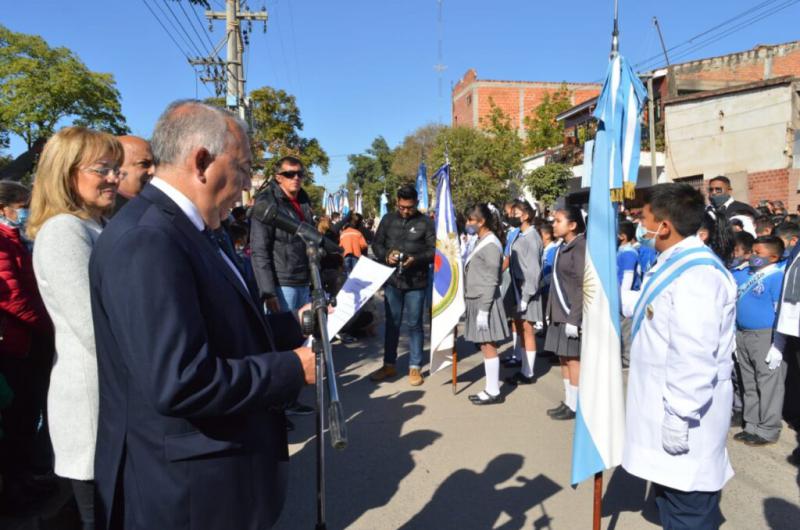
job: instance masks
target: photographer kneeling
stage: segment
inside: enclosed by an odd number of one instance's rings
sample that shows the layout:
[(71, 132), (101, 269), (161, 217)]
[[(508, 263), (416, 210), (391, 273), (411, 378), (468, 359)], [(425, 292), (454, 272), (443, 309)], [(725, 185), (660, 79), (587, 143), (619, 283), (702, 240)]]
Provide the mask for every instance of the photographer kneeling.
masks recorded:
[(373, 381), (381, 381), (397, 374), (395, 367), (400, 328), (404, 310), (409, 328), (409, 382), (413, 387), (423, 384), (421, 372), (423, 361), (423, 310), (431, 264), (435, 253), (436, 235), (433, 221), (417, 210), (417, 192), (413, 186), (407, 185), (400, 188), (397, 193), (397, 211), (383, 216), (372, 244), (373, 253), (378, 261), (397, 268), (384, 288), (386, 320), (385, 331), (384, 365), (370, 376)]

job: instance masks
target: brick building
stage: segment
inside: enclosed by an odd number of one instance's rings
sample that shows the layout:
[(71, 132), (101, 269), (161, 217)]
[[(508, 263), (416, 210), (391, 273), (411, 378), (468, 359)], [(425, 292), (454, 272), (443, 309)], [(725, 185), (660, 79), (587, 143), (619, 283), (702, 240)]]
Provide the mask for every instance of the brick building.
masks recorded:
[[(506, 81), (486, 80), (478, 79), (475, 69), (470, 69), (454, 87), (452, 91), (452, 126), (482, 127), (481, 119), (489, 115), (493, 103), (509, 116), (514, 127), (518, 129), (520, 135), (524, 135), (524, 120), (541, 102), (546, 94), (556, 92), (563, 86), (560, 82)], [(598, 95), (603, 85), (592, 83), (567, 83), (567, 88), (571, 91), (573, 104), (578, 104)]]

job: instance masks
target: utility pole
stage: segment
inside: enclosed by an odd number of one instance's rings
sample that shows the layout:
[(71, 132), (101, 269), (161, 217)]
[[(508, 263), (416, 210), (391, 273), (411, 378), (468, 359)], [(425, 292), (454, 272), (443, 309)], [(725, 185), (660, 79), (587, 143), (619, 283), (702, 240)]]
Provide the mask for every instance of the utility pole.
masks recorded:
[(654, 15), (653, 22), (658, 33), (659, 38), (662, 49), (665, 59), (667, 68), (670, 64), (670, 63), (667, 51), (658, 19)]
[[(217, 65), (224, 64), (225, 68), (226, 105), (229, 109), (237, 111), (242, 120), (247, 118), (247, 107), (243, 61), (244, 48), (247, 41), (242, 36), (241, 22), (246, 21), (250, 27), (253, 21), (263, 21), (265, 33), (268, 14), (265, 9), (255, 12), (241, 9), (240, 0), (226, 0), (226, 11), (206, 11), (205, 15), (208, 20), (224, 20), (226, 24), (226, 37), (215, 50), (215, 55), (221, 49), (222, 43), (226, 44), (227, 54), (224, 63), (216, 57), (210, 57), (196, 62), (201, 65), (215, 64)], [(219, 75), (213, 80), (217, 89), (217, 94), (221, 95)]]
[(438, 52), (437, 57), (438, 63), (434, 65), (434, 69), (437, 73), (438, 77), (439, 119), (439, 123), (442, 124), (442, 115), (441, 113), (443, 105), (443, 91), (442, 87), (443, 79), (442, 80), (443, 72), (448, 68), (443, 63), (443, 28), (442, 9), (443, 0), (437, 0), (438, 8)]

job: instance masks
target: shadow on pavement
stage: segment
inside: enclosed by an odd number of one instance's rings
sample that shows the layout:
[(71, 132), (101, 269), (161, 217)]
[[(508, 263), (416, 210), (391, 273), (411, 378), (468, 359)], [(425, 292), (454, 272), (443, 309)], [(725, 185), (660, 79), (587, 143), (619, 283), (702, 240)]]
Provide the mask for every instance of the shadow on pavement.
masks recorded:
[(654, 524), (660, 524), (656, 503), (652, 495), (648, 496), (648, 483), (644, 480), (629, 474), (621, 466), (616, 468), (608, 482), (603, 499), (602, 517), (611, 517), (606, 530), (614, 530), (617, 526), (619, 518), (622, 512), (641, 512), (643, 518)]
[[(527, 511), (544, 501), (563, 488), (542, 474), (534, 478), (517, 477), (518, 485), (499, 488), (497, 486), (512, 478), (522, 467), (524, 460), (522, 455), (506, 453), (495, 457), (481, 473), (468, 469), (457, 470), (444, 481), (424, 508), (400, 528), (404, 530), (443, 528), (491, 528), (503, 513), (510, 519), (496, 528), (500, 530), (518, 530), (525, 527)], [(535, 528), (550, 528), (550, 518), (545, 516), (535, 522)]]
[(800, 523), (800, 509), (797, 505), (780, 498), (768, 498), (764, 500), (764, 513), (768, 526), (769, 530), (792, 530), (797, 528)]

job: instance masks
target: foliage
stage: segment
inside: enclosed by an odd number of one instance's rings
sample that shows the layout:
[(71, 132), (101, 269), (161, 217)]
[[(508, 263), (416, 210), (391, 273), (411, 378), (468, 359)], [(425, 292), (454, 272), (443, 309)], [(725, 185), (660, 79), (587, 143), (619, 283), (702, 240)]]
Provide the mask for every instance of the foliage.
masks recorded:
[(573, 176), (572, 169), (568, 165), (556, 163), (551, 163), (540, 167), (529, 173), (525, 178), (525, 184), (532, 195), (539, 201), (548, 206), (552, 205), (557, 199), (566, 193), (568, 180)]
[[(289, 155), (295, 156), (301, 160), (308, 169), (308, 182), (313, 182), (312, 166), (318, 167), (325, 175), (329, 167), (329, 158), (316, 138), (306, 138), (301, 135), (303, 124), (295, 97), (283, 90), (270, 87), (261, 87), (250, 92), (252, 116), (251, 129), (254, 163), (254, 169), (265, 169), (270, 174), (270, 160)], [(209, 98), (205, 102), (224, 108), (225, 103), (223, 98)]]
[(315, 214), (319, 216), (324, 214), (325, 187), (308, 182), (303, 184), (303, 189), (305, 190), (309, 197), (310, 202)]
[(395, 153), (382, 136), (377, 136), (365, 153), (347, 156), (351, 167), (347, 176), (347, 186), (351, 199), (351, 206), (353, 206), (353, 192), (357, 187), (362, 190), (363, 209), (365, 217), (378, 217), (379, 211), (381, 194), (386, 190), (391, 204), (394, 199), (394, 191), (404, 180), (392, 173), (392, 168), (395, 157)]
[(62, 47), (52, 48), (40, 37), (13, 32), (0, 24), (0, 132), (0, 136), (6, 136), (10, 133), (21, 137), (30, 148), (38, 138), (50, 136), (58, 125), (68, 119), (75, 125), (82, 125), (119, 134), (129, 132), (121, 111), (120, 95), (111, 74), (91, 72), (70, 50)]
[(525, 118), (525, 125), (527, 132), (526, 153), (533, 154), (560, 145), (563, 141), (564, 128), (562, 122), (556, 121), (556, 116), (572, 107), (571, 94), (565, 82), (555, 93), (545, 93), (541, 103), (536, 108), (533, 113)]
[[(394, 151), (394, 160), (392, 166), (392, 173), (400, 177), (403, 182), (414, 182), (416, 178), (417, 172), (421, 161), (429, 161), (432, 151), (436, 144), (436, 138), (440, 134), (444, 127), (438, 124), (429, 124), (418, 129), (411, 134), (407, 135), (399, 146)], [(428, 167), (429, 170), (436, 169)]]

